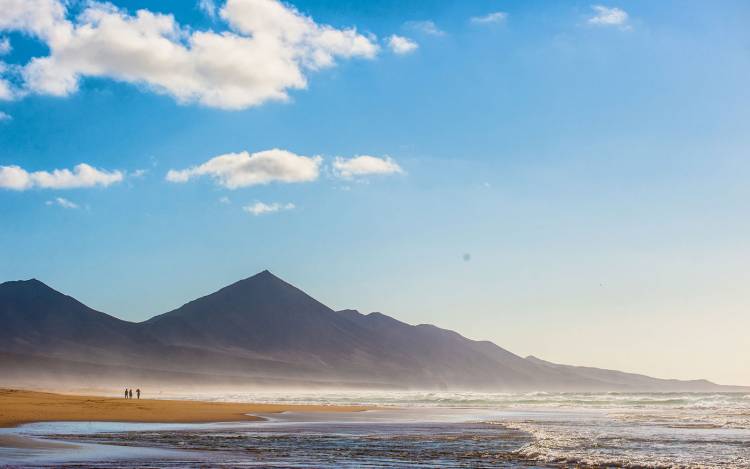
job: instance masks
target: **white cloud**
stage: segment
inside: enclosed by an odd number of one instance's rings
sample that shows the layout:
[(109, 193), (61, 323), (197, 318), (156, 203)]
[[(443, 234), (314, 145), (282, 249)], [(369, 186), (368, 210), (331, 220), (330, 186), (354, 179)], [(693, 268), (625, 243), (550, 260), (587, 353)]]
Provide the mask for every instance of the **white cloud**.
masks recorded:
[(12, 120), (12, 116), (2, 111), (0, 111), (0, 122)]
[(0, 79), (0, 100), (10, 100), (14, 98), (14, 93), (12, 89), (12, 86), (10, 82), (1, 78)]
[(128, 175), (129, 177), (134, 178), (143, 178), (148, 173), (148, 169), (138, 169), (131, 171)]
[(420, 21), (409, 21), (404, 23), (404, 27), (411, 30), (419, 32), (424, 34), (436, 36), (441, 36), (445, 35), (445, 32), (438, 28), (434, 22), (430, 20), (424, 20)]
[(10, 100), (14, 98), (14, 94), (13, 89), (11, 82), (3, 78), (3, 75), (9, 73), (9, 68), (4, 62), (0, 61), (0, 100)]
[(492, 24), (504, 22), (507, 18), (507, 13), (498, 11), (499, 12), (493, 12), (486, 15), (471, 18), (470, 22), (474, 24)]
[(3, 13), (0, 17), (0, 30), (13, 30), (25, 32), (47, 41), (59, 40), (68, 30), (65, 19), (66, 9), (62, 2), (58, 0), (0, 0), (0, 9)]
[(210, 19), (215, 19), (217, 15), (217, 7), (214, 0), (198, 0), (198, 8), (206, 14)]
[(46, 201), (46, 205), (50, 206), (52, 205), (56, 205), (66, 209), (78, 209), (79, 205), (67, 199), (60, 197), (56, 197), (55, 199)]
[(193, 178), (203, 176), (210, 176), (223, 186), (231, 189), (275, 182), (306, 182), (316, 180), (319, 174), (319, 167), (322, 160), (320, 156), (310, 157), (297, 155), (289, 151), (278, 149), (273, 149), (254, 153), (247, 152), (231, 153), (217, 156), (200, 165), (181, 170), (170, 170), (165, 177), (169, 182), (183, 183)]
[(343, 178), (350, 178), (356, 176), (394, 174), (403, 172), (402, 168), (392, 159), (388, 157), (383, 158), (365, 155), (362, 155), (347, 159), (339, 157), (335, 158), (333, 165), (334, 174)]
[(219, 203), (224, 204), (231, 204), (231, 199), (230, 201), (229, 197), (224, 196), (219, 199)]
[(0, 39), (0, 55), (5, 55), (11, 52), (12, 51), (12, 47), (9, 38), (5, 37), (1, 38)]
[(410, 53), (414, 51), (418, 48), (418, 44), (415, 42), (405, 37), (396, 35), (391, 35), (388, 39), (388, 44), (392, 51), (397, 54), (402, 55)]
[(588, 19), (588, 23), (597, 26), (616, 26), (622, 29), (629, 29), (628, 23), (629, 17), (628, 13), (621, 9), (616, 7), (608, 7), (600, 5), (591, 5), (596, 14)]
[(256, 216), (282, 211), (292, 210), (296, 206), (292, 203), (281, 204), (277, 203), (268, 204), (261, 202), (256, 202), (252, 204), (244, 207), (243, 206), (243, 210)]
[(28, 172), (17, 165), (5, 166), (0, 166), (0, 189), (23, 190), (34, 188), (51, 189), (67, 189), (100, 186), (105, 187), (123, 180), (124, 176), (121, 171), (106, 171), (97, 169), (87, 164), (83, 163), (74, 167), (72, 171), (68, 169), (56, 169), (51, 172), (45, 171)]
[[(172, 14), (156, 13), (143, 9), (132, 15), (108, 3), (89, 1), (79, 15), (70, 20), (63, 0), (0, 0), (0, 30), (20, 31), (41, 39), (50, 49), (49, 56), (35, 57), (20, 68), (21, 86), (12, 94), (19, 96), (30, 93), (64, 96), (76, 92), (82, 77), (104, 77), (145, 86), (155, 92), (169, 95), (182, 103), (196, 102), (208, 106), (226, 109), (243, 109), (272, 100), (287, 101), (289, 90), (306, 88), (308, 72), (334, 66), (337, 59), (373, 58), (379, 49), (373, 38), (360, 34), (353, 28), (339, 29), (317, 23), (292, 7), (275, 0), (229, 0), (217, 13), (230, 29), (222, 31), (196, 31), (178, 24)], [(9, 86), (7, 81), (0, 81), (0, 98), (3, 94), (2, 85)]]
[(29, 173), (17, 166), (0, 166), (0, 188), (16, 190), (24, 190), (30, 188), (32, 185), (31, 179)]

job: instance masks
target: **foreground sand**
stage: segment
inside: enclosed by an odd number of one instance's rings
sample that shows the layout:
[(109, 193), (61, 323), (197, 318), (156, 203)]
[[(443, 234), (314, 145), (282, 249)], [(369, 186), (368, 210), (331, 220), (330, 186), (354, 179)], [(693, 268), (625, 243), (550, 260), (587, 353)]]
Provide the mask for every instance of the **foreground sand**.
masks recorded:
[(261, 420), (251, 413), (275, 413), (287, 411), (310, 412), (349, 412), (366, 410), (366, 407), (350, 406), (300, 405), (252, 404), (174, 400), (131, 399), (58, 394), (23, 390), (0, 389), (0, 427), (9, 427), (25, 423), (47, 421), (100, 421), (166, 423), (199, 423)]

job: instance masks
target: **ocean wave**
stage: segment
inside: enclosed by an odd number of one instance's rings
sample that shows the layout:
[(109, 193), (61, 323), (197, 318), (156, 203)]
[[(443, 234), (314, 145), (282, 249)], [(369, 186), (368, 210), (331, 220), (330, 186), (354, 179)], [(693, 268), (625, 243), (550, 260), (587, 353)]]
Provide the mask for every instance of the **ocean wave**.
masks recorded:
[(330, 392), (239, 393), (214, 396), (217, 400), (292, 403), (363, 404), (383, 407), (485, 409), (502, 417), (489, 423), (525, 432), (534, 439), (517, 451), (519, 457), (540, 463), (596, 467), (723, 468), (750, 468), (750, 395), (741, 393), (629, 393), (625, 392), (579, 393), (532, 392), (522, 393), (488, 393), (437, 391), (431, 392), (406, 391), (394, 392), (361, 391)]
[(619, 467), (626, 468), (645, 467), (690, 469), (719, 468), (736, 469), (750, 467), (749, 428), (735, 429), (718, 428), (711, 425), (686, 427), (650, 427), (638, 422), (611, 419), (607, 416), (592, 415), (584, 418), (566, 420), (557, 418), (552, 420), (534, 419), (517, 420), (509, 419), (486, 422), (531, 434), (533, 440), (518, 450), (517, 454), (521, 457), (536, 461), (541, 464), (561, 464), (588, 467)]
[(619, 392), (597, 393), (561, 393), (539, 392), (517, 393), (437, 392), (404, 391), (400, 392), (349, 391), (345, 392), (285, 392), (281, 393), (264, 392), (231, 393), (212, 395), (175, 396), (207, 400), (245, 402), (261, 402), (291, 404), (330, 404), (414, 407), (454, 407), (484, 409), (513, 409), (536, 408), (569, 409), (596, 409), (613, 412), (649, 409), (685, 411), (701, 411), (721, 413), (728, 410), (734, 413), (750, 412), (750, 395), (739, 393), (625, 393)]

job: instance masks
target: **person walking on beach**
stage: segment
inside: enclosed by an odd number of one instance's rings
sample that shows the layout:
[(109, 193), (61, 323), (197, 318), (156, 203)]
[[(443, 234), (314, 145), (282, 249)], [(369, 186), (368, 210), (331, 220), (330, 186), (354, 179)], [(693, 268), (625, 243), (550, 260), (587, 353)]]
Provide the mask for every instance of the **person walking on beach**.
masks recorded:
[(125, 399), (129, 398), (128, 397), (128, 390), (126, 387), (125, 392)]
[(133, 392), (131, 388), (129, 391), (129, 394), (128, 398), (131, 399), (132, 399), (133, 396)]
[(140, 396), (141, 392), (139, 388), (137, 390), (136, 388), (136, 393), (137, 399), (140, 399)]

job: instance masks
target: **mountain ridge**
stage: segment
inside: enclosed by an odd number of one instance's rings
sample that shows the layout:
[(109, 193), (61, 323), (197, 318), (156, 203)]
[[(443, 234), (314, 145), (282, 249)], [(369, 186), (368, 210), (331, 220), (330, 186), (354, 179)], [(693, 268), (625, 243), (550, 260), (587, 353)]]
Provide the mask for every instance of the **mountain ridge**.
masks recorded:
[(179, 376), (195, 375), (198, 382), (232, 380), (329, 383), (333, 388), (358, 384), (384, 388), (522, 391), (719, 390), (735, 389), (700, 380), (665, 380), (632, 373), (552, 363), (530, 356), (523, 358), (489, 341), (471, 340), (453, 331), (429, 324), (412, 325), (376, 311), (365, 315), (356, 310), (335, 311), (296, 287), (265, 270), (139, 323), (125, 321), (95, 310), (35, 279), (0, 283), (0, 345), (0, 370), (13, 369), (16, 377), (21, 371), (6, 356), (23, 356), (40, 365), (29, 369), (37, 373), (54, 372), (54, 359), (67, 371), (83, 363), (112, 368), (112, 375), (123, 370), (159, 370)]

